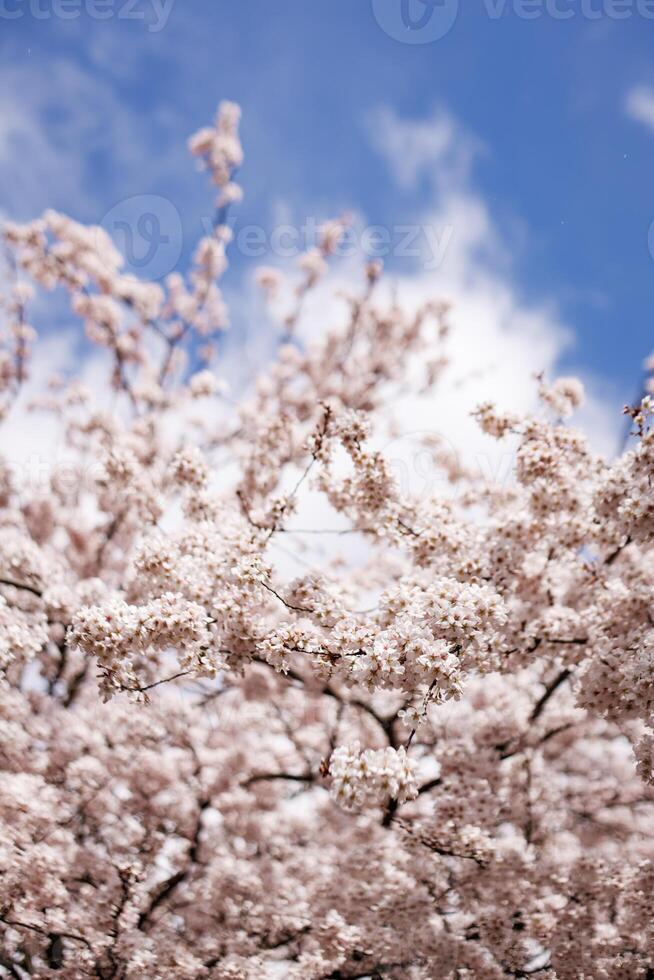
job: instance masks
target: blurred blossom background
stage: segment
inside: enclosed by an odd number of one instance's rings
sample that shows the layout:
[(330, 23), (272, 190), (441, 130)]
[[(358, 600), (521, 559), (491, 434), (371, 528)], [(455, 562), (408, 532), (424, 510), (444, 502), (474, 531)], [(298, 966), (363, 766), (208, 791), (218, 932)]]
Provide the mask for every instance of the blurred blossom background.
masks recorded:
[[(258, 264), (292, 267), (322, 221), (347, 212), (353, 222), (328, 289), (361, 278), (361, 252), (382, 259), (397, 295), (410, 305), (432, 295), (452, 300), (455, 361), (463, 354), (469, 367), (438, 395), (452, 418), (490, 395), (505, 407), (528, 408), (536, 396), (535, 372), (581, 375), (590, 394), (581, 418), (595, 445), (610, 454), (618, 447), (623, 429), (621, 407), (639, 396), (643, 359), (650, 353), (654, 282), (654, 56), (654, 1), (641, 0), (361, 0), (53, 0), (0, 0), (0, 217), (29, 221), (48, 206), (109, 230), (136, 274), (156, 281), (185, 264), (212, 217), (212, 192), (186, 150), (187, 136), (210, 121), (221, 98), (241, 103), (245, 161), (237, 177), (245, 198), (229, 211), (234, 236), (223, 286), (232, 314), (218, 369), (235, 385), (247, 384), (258, 364), (272, 354), (278, 339), (253, 280)], [(69, 366), (87, 356), (82, 329), (72, 323), (63, 298), (45, 317), (32, 316), (46, 342), (37, 348), (36, 373)], [(310, 333), (339, 311), (320, 291), (303, 328)]]

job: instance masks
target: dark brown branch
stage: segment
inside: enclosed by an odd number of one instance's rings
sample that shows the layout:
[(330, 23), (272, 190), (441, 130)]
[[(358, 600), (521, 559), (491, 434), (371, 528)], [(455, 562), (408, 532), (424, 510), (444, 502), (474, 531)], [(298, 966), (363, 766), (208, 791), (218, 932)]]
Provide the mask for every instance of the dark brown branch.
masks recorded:
[(147, 685), (132, 689), (135, 692), (140, 693), (144, 693), (163, 684), (171, 682), (181, 677), (187, 676), (194, 672), (190, 670), (185, 670), (165, 678), (163, 678)]
[(382, 821), (382, 826), (387, 828), (391, 826), (397, 812), (399, 805), (397, 799), (393, 798), (389, 802), (386, 807)]
[(205, 811), (210, 805), (210, 800), (202, 799), (199, 803), (195, 826), (191, 838), (186, 865), (159, 885), (151, 897), (149, 905), (138, 917), (137, 928), (142, 931), (146, 929), (153, 913), (176, 890), (180, 883), (186, 880), (192, 868), (198, 861), (200, 842), (200, 836), (202, 829), (202, 818)]
[(7, 578), (2, 578), (0, 581), (0, 585), (4, 585), (29, 592), (39, 598), (41, 598), (43, 594), (41, 590), (35, 587), (25, 583), (21, 583)]
[(276, 590), (266, 583), (260, 580), (260, 584), (269, 592), (274, 596), (287, 608), (293, 611), (307, 613), (313, 613), (314, 610), (304, 607), (294, 605), (287, 602)]
[(550, 699), (559, 687), (570, 677), (572, 672), (569, 668), (564, 668), (546, 687), (543, 694), (536, 703), (530, 717), (531, 722), (535, 722), (539, 718)]
[(54, 933), (36, 925), (7, 918), (6, 916), (0, 916), (0, 922), (11, 927), (35, 932), (45, 937), (47, 937), (50, 943), (49, 950), (55, 940), (67, 939), (71, 941), (81, 943), (90, 949), (91, 945), (85, 937), (79, 935), (61, 931)]
[(442, 777), (437, 777), (424, 784), (419, 787), (418, 792), (419, 795), (426, 793), (439, 786), (442, 785)]
[(626, 547), (630, 544), (632, 540), (631, 536), (627, 536), (624, 542), (617, 547), (605, 560), (605, 565), (611, 567), (615, 561)]
[(303, 783), (311, 783), (315, 781), (315, 777), (311, 773), (303, 775), (284, 773), (269, 773), (267, 774), (257, 774), (250, 777), (240, 784), (246, 788), (255, 783), (267, 781), (291, 781)]
[(67, 686), (67, 691), (62, 703), (67, 708), (73, 704), (82, 688), (83, 683), (88, 673), (89, 667), (89, 661), (86, 661), (81, 669), (72, 677)]

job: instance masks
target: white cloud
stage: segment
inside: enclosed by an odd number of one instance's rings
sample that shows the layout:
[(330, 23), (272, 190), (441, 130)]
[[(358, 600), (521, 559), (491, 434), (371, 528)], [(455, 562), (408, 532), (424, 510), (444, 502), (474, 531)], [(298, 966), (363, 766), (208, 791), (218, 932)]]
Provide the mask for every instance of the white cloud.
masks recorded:
[(654, 132), (654, 88), (642, 85), (633, 88), (628, 92), (625, 101), (625, 111), (628, 116), (633, 119), (644, 124), (648, 129)]
[(127, 106), (115, 89), (103, 83), (98, 75), (65, 58), (54, 58), (46, 62), (8, 60), (4, 63), (0, 93), (0, 182), (12, 192), (7, 198), (10, 218), (24, 220), (34, 217), (48, 206), (64, 210), (76, 217), (91, 216), (98, 221), (110, 205), (126, 196), (149, 193), (162, 175), (181, 179), (192, 170), (183, 141), (167, 138), (177, 128), (179, 121), (168, 107), (149, 112), (146, 126), (141, 115)]
[[(520, 412), (539, 411), (536, 375), (542, 372), (550, 379), (571, 370), (558, 365), (574, 344), (574, 332), (562, 319), (555, 300), (546, 297), (538, 302), (525, 300), (511, 265), (511, 247), (472, 180), (472, 165), (481, 144), (444, 111), (416, 122), (399, 118), (386, 107), (371, 116), (372, 138), (402, 188), (414, 187), (422, 174), (426, 175), (430, 184), (429, 203), (415, 219), (423, 249), (410, 272), (391, 276), (389, 288), (410, 311), (432, 298), (445, 298), (452, 304), (450, 349), (452, 366), (429, 398), (406, 398), (401, 408), (401, 424), (406, 433), (426, 432), (441, 436), (474, 471), (487, 475), (500, 472), (507, 462), (507, 448), (481, 433), (469, 412), (485, 399), (495, 401), (500, 408)], [(582, 369), (577, 371), (587, 387), (587, 404), (575, 421), (585, 429), (593, 448), (610, 457), (618, 447), (623, 424), (620, 404), (606, 379), (598, 379)], [(338, 304), (328, 298), (334, 282), (323, 285), (307, 308), (308, 327), (313, 333), (340, 313)], [(432, 269), (433, 251), (423, 230), (430, 228), (439, 236), (448, 229), (447, 246), (438, 269)], [(340, 272), (345, 282), (335, 284), (352, 287), (355, 277), (361, 278), (355, 261)]]
[(387, 161), (399, 186), (405, 189), (413, 189), (421, 176), (427, 176), (441, 186), (450, 181), (460, 182), (468, 178), (473, 160), (483, 147), (482, 143), (457, 125), (451, 116), (443, 110), (438, 110), (427, 120), (406, 120), (399, 117), (391, 108), (384, 106), (369, 115), (368, 123), (372, 143)]
[(101, 392), (104, 401), (108, 388), (105, 371), (103, 375), (99, 356), (90, 357), (79, 366), (78, 359), (78, 337), (73, 329), (62, 332), (54, 332), (38, 338), (29, 365), (29, 377), (0, 429), (0, 451), (3, 461), (14, 471), (17, 485), (27, 487), (34, 492), (45, 492), (49, 475), (54, 467), (67, 467), (75, 457), (66, 443), (64, 430), (59, 417), (53, 413), (31, 410), (30, 406), (36, 398), (42, 398), (46, 392), (48, 382), (55, 374), (68, 375), (77, 366), (82, 381), (95, 392)]

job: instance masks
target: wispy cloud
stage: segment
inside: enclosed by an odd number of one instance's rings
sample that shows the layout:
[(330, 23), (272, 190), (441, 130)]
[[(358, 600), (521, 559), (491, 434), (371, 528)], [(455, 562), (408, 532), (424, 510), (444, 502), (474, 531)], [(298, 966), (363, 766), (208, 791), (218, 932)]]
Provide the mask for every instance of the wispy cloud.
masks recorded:
[(122, 103), (116, 90), (104, 84), (97, 73), (61, 56), (48, 62), (5, 61), (0, 98), (0, 208), (8, 216), (22, 220), (34, 216), (48, 206), (66, 211), (85, 220), (99, 220), (108, 204), (135, 191), (146, 193), (161, 175), (182, 178), (186, 150), (178, 135), (168, 138), (180, 121), (171, 119), (170, 112), (150, 111), (147, 117)]
[(455, 182), (460, 183), (468, 179), (473, 161), (483, 148), (482, 142), (468, 132), (444, 109), (437, 110), (427, 120), (404, 119), (388, 106), (382, 106), (370, 115), (368, 121), (370, 135), (373, 145), (387, 161), (398, 184), (402, 189), (414, 189), (422, 176), (440, 185)]
[[(536, 300), (527, 298), (511, 260), (512, 244), (474, 183), (472, 169), (482, 144), (444, 110), (425, 120), (404, 120), (385, 107), (370, 117), (371, 140), (386, 160), (398, 184), (406, 190), (417, 189), (422, 175), (428, 182), (427, 194), (417, 193), (422, 206), (415, 219), (417, 228), (448, 229), (447, 245), (437, 270), (430, 268), (431, 255), (416, 256), (414, 269), (398, 275), (391, 267), (392, 291), (407, 309), (416, 309), (427, 300), (442, 297), (452, 304), (451, 320), (453, 328), (450, 344), (453, 368), (432, 397), (408, 400), (401, 412), (407, 431), (418, 429), (438, 435), (468, 462), (489, 470), (488, 475), (500, 465), (507, 451), (481, 434), (469, 412), (483, 400), (493, 400), (503, 409), (521, 412), (538, 411), (536, 374), (543, 372), (551, 378), (570, 371), (559, 366), (574, 346), (575, 333), (563, 320), (554, 297), (545, 295)], [(611, 399), (611, 385), (604, 379), (600, 382), (581, 367), (578, 371), (587, 386), (587, 405), (578, 418), (595, 448), (610, 456), (617, 447), (622, 424), (619, 398)], [(327, 285), (307, 308), (312, 328), (338, 314), (335, 305), (330, 306)], [(351, 266), (344, 274), (351, 282), (355, 273)], [(427, 235), (418, 239), (427, 244)]]
[(644, 85), (640, 85), (633, 88), (628, 92), (625, 101), (625, 112), (631, 118), (643, 124), (654, 133), (654, 88)]

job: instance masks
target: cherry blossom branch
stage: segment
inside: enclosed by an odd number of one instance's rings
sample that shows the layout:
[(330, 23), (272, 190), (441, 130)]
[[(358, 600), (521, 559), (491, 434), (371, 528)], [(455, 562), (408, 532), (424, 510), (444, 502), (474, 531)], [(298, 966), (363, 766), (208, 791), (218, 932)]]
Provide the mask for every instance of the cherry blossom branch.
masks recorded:
[(92, 948), (90, 942), (84, 937), (76, 934), (63, 931), (49, 931), (37, 925), (8, 918), (6, 915), (0, 913), (0, 922), (11, 927), (23, 929), (35, 932), (44, 936), (51, 940), (54, 937), (58, 937), (83, 944), (88, 948)]
[(190, 840), (186, 864), (155, 889), (146, 908), (138, 915), (137, 928), (141, 931), (147, 930), (153, 914), (159, 906), (163, 904), (188, 877), (192, 869), (198, 862), (203, 815), (211, 804), (211, 800), (203, 797), (198, 803), (198, 808), (194, 826)]
[(315, 776), (309, 773), (303, 775), (299, 774), (281, 773), (265, 773), (253, 775), (240, 784), (246, 788), (259, 782), (272, 781), (287, 781), (303, 783), (311, 783), (315, 782)]
[(544, 692), (535, 704), (530, 717), (530, 722), (535, 722), (541, 715), (550, 699), (562, 684), (571, 676), (572, 672), (569, 668), (564, 668), (556, 676), (546, 687)]
[(16, 589), (29, 592), (39, 598), (43, 596), (43, 591), (34, 586), (24, 583), (18, 582), (9, 578), (0, 578), (0, 585), (10, 586)]

